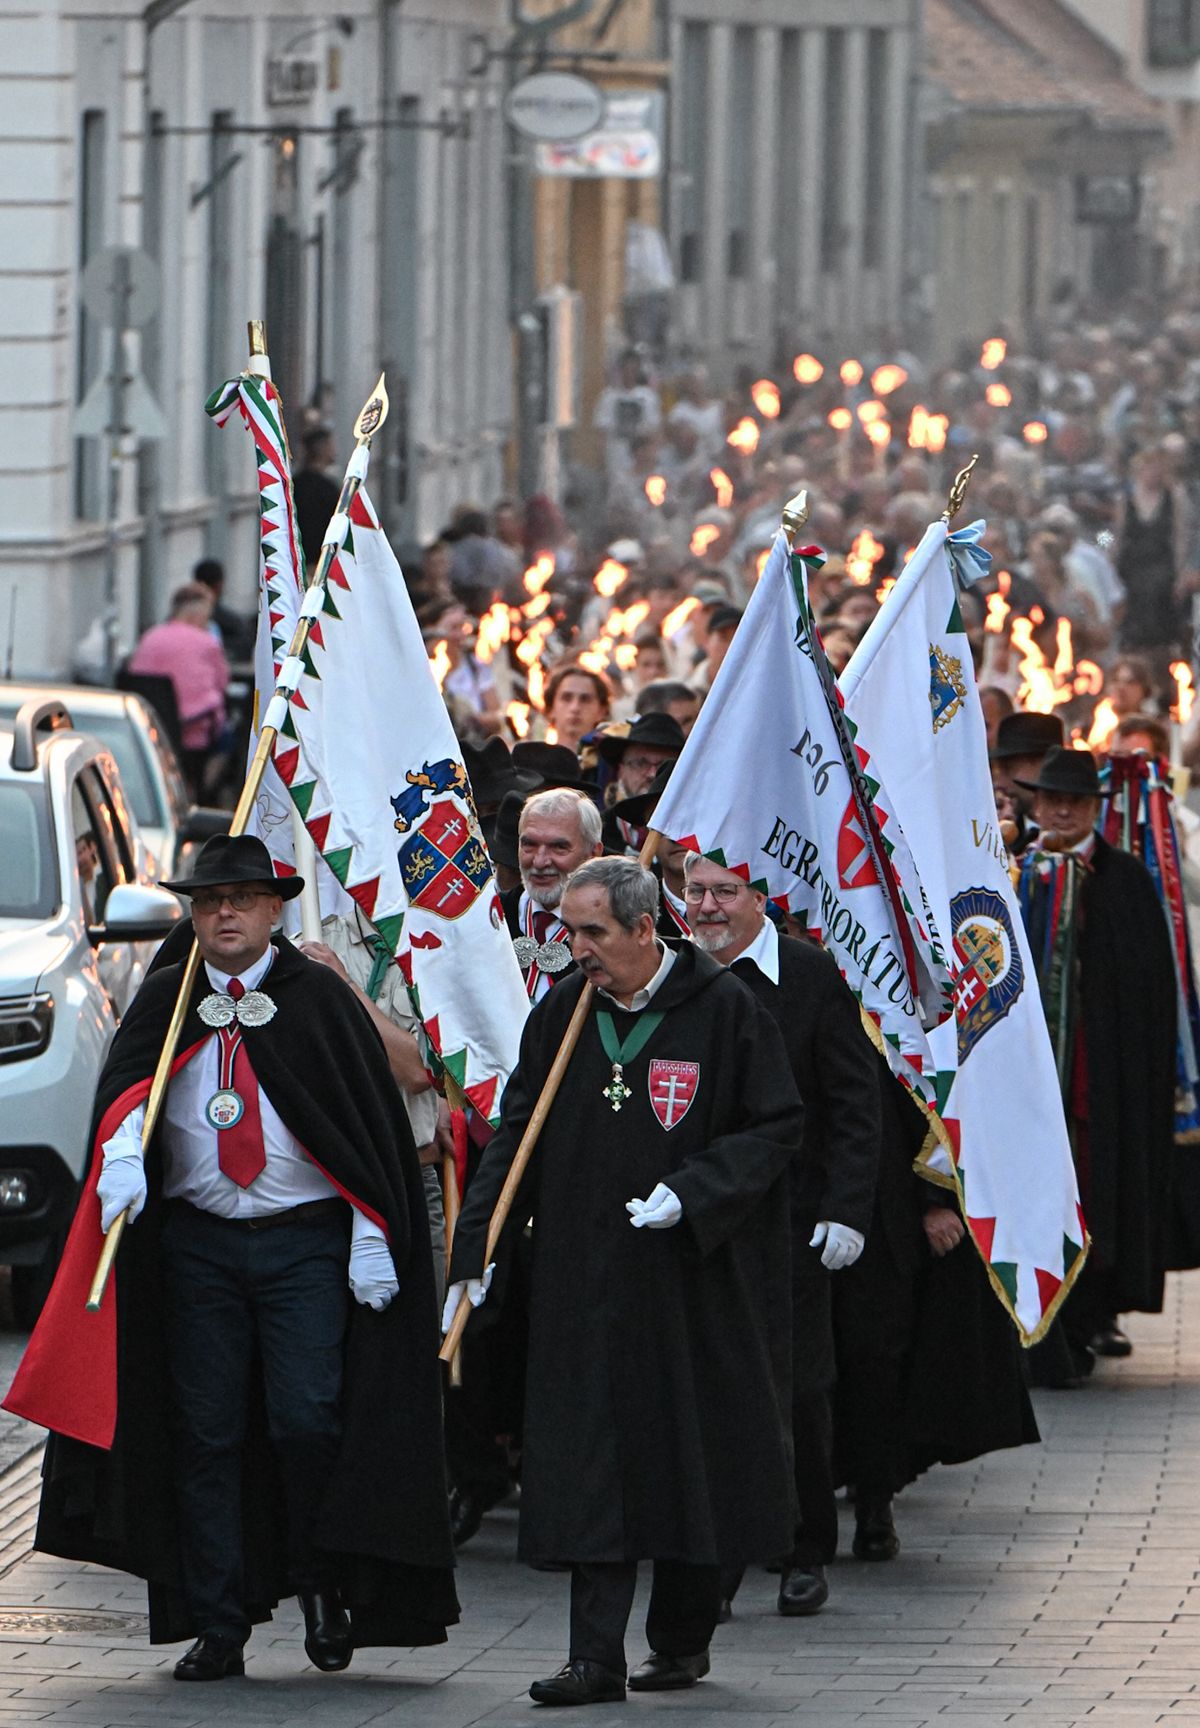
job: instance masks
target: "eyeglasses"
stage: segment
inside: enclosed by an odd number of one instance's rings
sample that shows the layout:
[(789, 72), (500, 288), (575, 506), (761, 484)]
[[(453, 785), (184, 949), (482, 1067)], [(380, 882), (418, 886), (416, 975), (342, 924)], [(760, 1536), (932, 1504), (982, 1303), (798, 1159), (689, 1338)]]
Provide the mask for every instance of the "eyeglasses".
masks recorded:
[(214, 890), (201, 890), (191, 896), (192, 909), (206, 915), (219, 911), (222, 905), (227, 902), (236, 911), (248, 911), (257, 899), (275, 897), (271, 891), (247, 889), (225, 892)]
[(638, 754), (625, 753), (621, 762), (622, 769), (638, 772), (656, 769), (659, 765), (659, 759)]
[(713, 886), (689, 883), (685, 890), (685, 900), (690, 904), (699, 905), (709, 893), (718, 903), (726, 905), (732, 904), (738, 897), (741, 891), (741, 884), (720, 884)]

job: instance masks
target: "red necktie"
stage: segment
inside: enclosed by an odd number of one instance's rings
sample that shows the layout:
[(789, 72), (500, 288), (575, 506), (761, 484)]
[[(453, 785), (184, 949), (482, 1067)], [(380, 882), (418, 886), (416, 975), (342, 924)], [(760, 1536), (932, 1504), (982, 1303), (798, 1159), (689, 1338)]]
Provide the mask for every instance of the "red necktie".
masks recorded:
[[(235, 1018), (228, 1027), (219, 1028), (221, 1086), (232, 1085), (242, 1100), (243, 1109), (238, 1121), (228, 1128), (218, 1130), (218, 1162), (221, 1172), (243, 1188), (248, 1188), (265, 1168), (266, 1159), (258, 1097), (258, 1085), (246, 1048), (239, 1023)], [(234, 977), (226, 987), (235, 1004), (246, 994), (242, 979)]]
[(545, 909), (538, 909), (533, 911), (532, 918), (534, 937), (540, 944), (544, 944), (547, 940), (551, 926), (554, 921), (553, 914)]

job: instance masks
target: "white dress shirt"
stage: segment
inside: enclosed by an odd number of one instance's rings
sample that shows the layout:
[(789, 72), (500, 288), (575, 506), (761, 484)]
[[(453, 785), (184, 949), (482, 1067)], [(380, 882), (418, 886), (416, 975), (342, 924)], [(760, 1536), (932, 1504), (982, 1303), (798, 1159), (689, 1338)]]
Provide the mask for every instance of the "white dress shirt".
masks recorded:
[[(163, 1117), (164, 1197), (182, 1199), (207, 1212), (229, 1219), (261, 1216), (309, 1202), (337, 1197), (337, 1192), (286, 1127), (260, 1085), (258, 1099), (266, 1159), (265, 1168), (246, 1189), (221, 1172), (218, 1161), (218, 1132), (205, 1120), (205, 1105), (219, 1087), (219, 1038), (215, 1032), (170, 1082)], [(130, 1113), (103, 1147), (106, 1159), (140, 1153), (144, 1104)], [(270, 946), (265, 954), (240, 976), (248, 992), (259, 987), (266, 979), (276, 951)], [(205, 962), (208, 979), (214, 990), (225, 993), (231, 977)]]
[(771, 983), (778, 985), (780, 973), (779, 960), (779, 933), (773, 921), (764, 916), (761, 928), (753, 941), (730, 961), (730, 965), (743, 960), (750, 960)]

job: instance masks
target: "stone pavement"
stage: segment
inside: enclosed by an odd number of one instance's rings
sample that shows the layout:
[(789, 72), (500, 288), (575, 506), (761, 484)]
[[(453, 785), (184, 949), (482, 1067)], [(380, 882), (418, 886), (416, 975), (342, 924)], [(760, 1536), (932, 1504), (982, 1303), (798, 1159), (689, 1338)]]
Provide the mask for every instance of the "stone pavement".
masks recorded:
[[(1103, 1365), (1080, 1392), (1037, 1395), (1045, 1444), (928, 1475), (898, 1502), (903, 1555), (889, 1566), (843, 1561), (833, 1569), (831, 1603), (815, 1620), (785, 1621), (773, 1613), (775, 1581), (760, 1571), (747, 1576), (733, 1622), (717, 1631), (711, 1677), (691, 1692), (641, 1697), (584, 1712), (587, 1728), (661, 1719), (675, 1728), (768, 1728), (817, 1723), (839, 1728), (870, 1721), (887, 1728), (1097, 1725), (1200, 1724), (1200, 1277), (1173, 1278), (1165, 1315), (1130, 1321), (1137, 1352), (1128, 1363)], [(298, 1613), (290, 1607), (251, 1641), (246, 1679), (188, 1688), (169, 1679), (176, 1651), (146, 1645), (141, 1586), (122, 1576), (33, 1556), (16, 1561), (0, 1578), (0, 1727), (38, 1721), (59, 1728), (137, 1728), (152, 1721), (176, 1728), (217, 1722), (250, 1728), (519, 1728), (547, 1718), (524, 1697), (529, 1680), (555, 1670), (564, 1655), (566, 1579), (518, 1567), (512, 1557), (516, 1511), (494, 1513), (464, 1554), (459, 1581), (464, 1619), (444, 1648), (421, 1652), (365, 1651), (346, 1674), (323, 1678), (304, 1663)], [(630, 1658), (641, 1659), (641, 1637), (630, 1631)]]

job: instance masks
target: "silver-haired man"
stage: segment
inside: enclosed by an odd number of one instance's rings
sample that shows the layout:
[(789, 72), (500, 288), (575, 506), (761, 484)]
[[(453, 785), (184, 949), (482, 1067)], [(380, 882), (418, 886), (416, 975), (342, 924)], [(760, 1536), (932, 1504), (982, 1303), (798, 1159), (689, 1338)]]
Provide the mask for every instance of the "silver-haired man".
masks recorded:
[(673, 950), (656, 939), (657, 883), (635, 860), (607, 856), (581, 865), (568, 880), (559, 910), (578, 969), (538, 1003), (524, 1030), (519, 1065), (505, 1093), (502, 1121), (480, 1164), (459, 1221), (444, 1326), (464, 1296), (477, 1305), (486, 1295), (485, 1239), (493, 1206), (584, 987), (595, 985), (594, 1002), (510, 1216), (513, 1230), (534, 1219), (520, 1552), (527, 1561), (568, 1563), (572, 1574), (570, 1648), (564, 1669), (530, 1688), (540, 1703), (566, 1705), (618, 1700), (627, 1690), (624, 1639), (640, 1559), (655, 1563), (647, 1627), (650, 1655), (627, 1680), (634, 1691), (693, 1686), (709, 1669), (708, 1645), (719, 1613), (721, 1569), (785, 1553), (791, 1540), (793, 1487), (786, 1434), (790, 1414), (789, 1235), (785, 1174), (801, 1131), (802, 1110), (776, 1024), (738, 980), (690, 943)]

